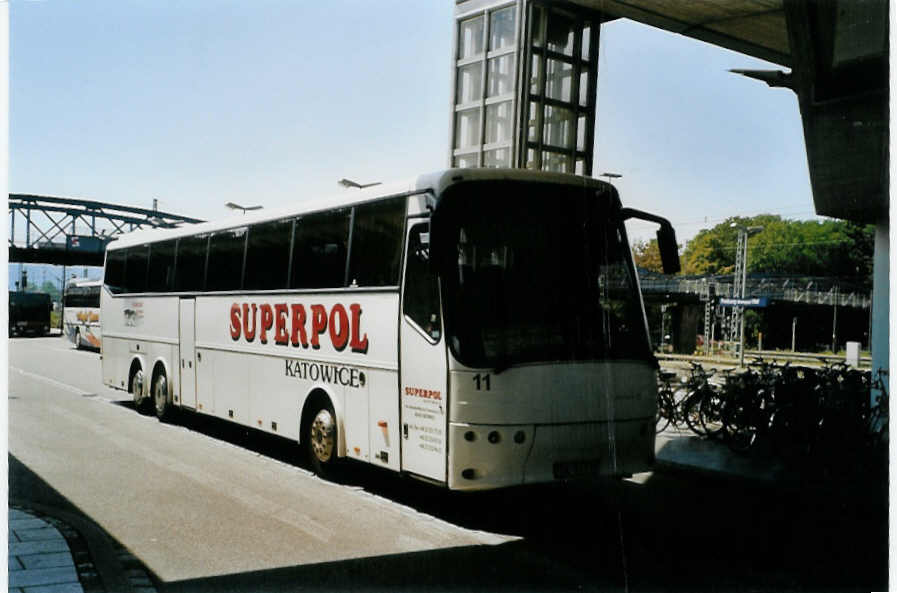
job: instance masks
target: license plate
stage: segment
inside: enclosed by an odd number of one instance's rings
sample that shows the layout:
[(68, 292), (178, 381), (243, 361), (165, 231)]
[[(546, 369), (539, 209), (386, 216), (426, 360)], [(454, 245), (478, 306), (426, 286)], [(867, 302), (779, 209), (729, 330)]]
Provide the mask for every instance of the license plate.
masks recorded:
[(600, 460), (584, 460), (568, 462), (556, 462), (553, 466), (553, 472), (555, 479), (565, 479), (581, 477), (589, 477), (598, 476), (600, 472)]

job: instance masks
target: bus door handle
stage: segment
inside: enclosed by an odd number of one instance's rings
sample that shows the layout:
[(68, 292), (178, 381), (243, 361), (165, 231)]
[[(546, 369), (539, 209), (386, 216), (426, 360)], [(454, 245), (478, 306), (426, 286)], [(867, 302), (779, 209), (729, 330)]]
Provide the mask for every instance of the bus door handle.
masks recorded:
[(409, 428), (407, 423), (403, 423), (403, 435), (405, 439), (409, 439)]

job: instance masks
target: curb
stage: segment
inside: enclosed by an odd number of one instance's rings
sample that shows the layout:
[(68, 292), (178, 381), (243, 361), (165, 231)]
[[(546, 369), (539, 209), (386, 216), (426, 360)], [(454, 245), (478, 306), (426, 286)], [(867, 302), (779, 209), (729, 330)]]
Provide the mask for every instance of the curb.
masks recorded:
[(11, 499), (8, 507), (34, 516), (45, 521), (58, 530), (68, 545), (79, 580), (85, 593), (156, 593), (157, 589), (154, 578), (138, 559), (120, 545), (115, 542), (100, 528), (87, 519), (72, 513), (34, 503)]

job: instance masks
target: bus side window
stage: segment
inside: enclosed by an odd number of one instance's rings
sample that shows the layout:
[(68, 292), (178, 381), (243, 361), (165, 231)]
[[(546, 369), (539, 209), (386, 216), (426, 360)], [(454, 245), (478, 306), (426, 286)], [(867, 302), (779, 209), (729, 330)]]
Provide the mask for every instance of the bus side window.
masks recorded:
[(151, 292), (167, 292), (171, 290), (171, 285), (173, 277), (176, 240), (162, 241), (164, 242), (153, 243), (150, 248), (148, 282), (148, 290)]
[(417, 325), (436, 343), (441, 339), (441, 324), (439, 312), (439, 298), (438, 281), (429, 264), (428, 223), (414, 225), (409, 236), (404, 295), (403, 314), (411, 321)]
[(203, 290), (205, 282), (205, 272), (207, 253), (207, 246), (209, 235), (205, 234), (196, 236), (184, 237), (178, 240), (176, 256), (174, 291), (194, 291)]
[(405, 224), (406, 198), (392, 198), (392, 199), (356, 206), (350, 256), (349, 286), (394, 286), (398, 284), (401, 256), (402, 236)]
[(141, 293), (146, 291), (148, 258), (149, 252), (149, 244), (125, 248), (127, 253), (124, 280), (124, 292), (129, 293)]
[(287, 285), (290, 251), (294, 219), (284, 219), (270, 222), (255, 224), (250, 227), (248, 241), (243, 288), (247, 290), (264, 290), (285, 289)]
[(345, 286), (346, 264), (348, 249), (349, 226), (351, 214), (351, 208), (340, 209), (309, 214), (297, 220), (294, 236), (290, 288), (337, 288)]
[(126, 254), (126, 250), (122, 249), (107, 251), (106, 261), (104, 273), (104, 284), (109, 287), (110, 292), (117, 294), (124, 291), (124, 281)]
[(239, 228), (213, 232), (210, 238), (207, 268), (206, 291), (232, 291), (241, 289), (247, 227)]
[(91, 307), (100, 308), (100, 286), (94, 286), (89, 288), (88, 289), (86, 299), (86, 306)]

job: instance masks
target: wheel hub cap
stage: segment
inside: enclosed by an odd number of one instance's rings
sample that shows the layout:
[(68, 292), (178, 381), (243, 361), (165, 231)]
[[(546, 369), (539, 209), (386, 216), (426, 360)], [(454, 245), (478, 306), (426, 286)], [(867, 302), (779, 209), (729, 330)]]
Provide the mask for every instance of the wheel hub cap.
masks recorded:
[(330, 460), (332, 456), (335, 444), (334, 440), (335, 430), (333, 418), (328, 410), (321, 410), (314, 419), (311, 426), (310, 438), (313, 452), (319, 461), (326, 462)]

